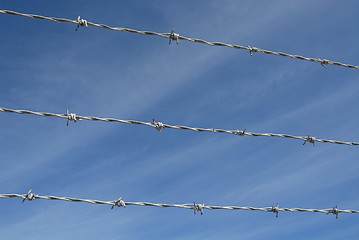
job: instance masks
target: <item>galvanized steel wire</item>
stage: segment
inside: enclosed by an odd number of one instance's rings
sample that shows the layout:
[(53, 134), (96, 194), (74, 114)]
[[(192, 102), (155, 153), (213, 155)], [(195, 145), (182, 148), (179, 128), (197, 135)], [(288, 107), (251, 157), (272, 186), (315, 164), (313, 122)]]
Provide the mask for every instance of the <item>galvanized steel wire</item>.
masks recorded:
[(37, 112), (26, 110), (16, 110), (5, 108), (0, 107), (0, 111), (10, 113), (25, 114), (29, 114), (46, 117), (57, 117), (67, 119), (67, 125), (71, 121), (85, 120), (94, 121), (115, 122), (127, 124), (143, 125), (147, 126), (152, 127), (160, 131), (165, 128), (168, 128), (180, 130), (189, 130), (197, 132), (203, 132), (224, 133), (236, 135), (241, 136), (247, 135), (248, 136), (255, 136), (276, 137), (296, 139), (304, 141), (303, 145), (307, 142), (311, 143), (314, 147), (315, 142), (348, 145), (355, 146), (359, 146), (359, 142), (347, 142), (334, 140), (318, 139), (309, 135), (305, 137), (299, 136), (295, 136), (287, 134), (263, 133), (257, 133), (247, 132), (246, 129), (242, 130), (228, 130), (208, 128), (200, 128), (192, 127), (177, 125), (173, 125), (165, 124), (161, 122), (156, 122), (154, 119), (153, 122), (145, 122), (133, 120), (124, 120), (113, 118), (104, 118), (88, 116), (79, 116), (75, 114), (67, 112), (66, 114), (59, 114), (51, 113)]
[[(236, 206), (209, 206), (202, 204), (191, 203), (187, 204), (174, 204), (141, 202), (126, 202), (122, 200), (122, 197), (114, 201), (105, 201), (64, 197), (35, 195), (30, 191), (26, 194), (0, 194), (0, 198), (20, 198), (24, 201), (32, 201), (36, 199), (51, 200), (56, 200), (72, 202), (81, 202), (93, 204), (107, 205), (121, 207), (132, 206), (147, 206), (165, 208), (172, 207), (176, 208), (191, 209), (195, 213), (199, 211), (202, 215), (204, 209), (213, 210), (241, 210), (271, 212), (275, 213), (278, 218), (278, 212), (305, 212), (316, 213), (335, 214), (337, 219), (339, 213), (359, 213), (357, 210), (339, 210), (337, 207), (325, 209), (282, 208), (278, 206), (260, 208), (245, 206), (246, 207)], [(140, 31), (128, 28), (112, 27), (102, 24), (93, 23), (80, 18), (73, 20), (62, 18), (47, 17), (33, 14), (25, 14), (7, 10), (0, 10), (2, 14), (21, 16), (34, 19), (45, 20), (63, 23), (72, 23), (77, 25), (76, 31), (81, 26), (87, 27), (92, 26), (110, 30), (147, 35), (152, 35), (164, 38), (178, 42), (178, 40), (184, 40), (192, 42), (205, 44), (211, 46), (221, 46), (236, 49), (248, 50), (251, 55), (257, 52), (267, 54), (320, 63), (324, 68), (328, 65), (335, 65), (350, 68), (359, 69), (359, 66), (351, 65), (324, 59), (314, 58), (309, 58), (297, 55), (293, 55), (285, 53), (266, 50), (248, 46), (247, 47), (233, 44), (229, 44), (218, 42), (210, 42), (200, 39), (190, 38), (179, 35), (173, 31), (170, 33), (160, 33), (149, 31)], [(259, 136), (289, 138), (296, 139), (311, 143), (314, 147), (315, 142), (350, 145), (358, 147), (359, 142), (346, 142), (334, 140), (318, 139), (309, 135), (304, 137), (285, 134), (265, 133), (254, 133), (243, 130), (229, 130), (206, 128), (199, 128), (184, 126), (170, 125), (155, 121), (151, 122), (146, 122), (131, 120), (124, 120), (113, 118), (104, 118), (88, 116), (81, 116), (71, 113), (61, 114), (37, 112), (26, 110), (16, 110), (5, 108), (0, 108), (0, 111), (10, 113), (29, 114), (46, 117), (57, 117), (67, 119), (67, 126), (70, 121), (86, 120), (93, 121), (116, 122), (127, 124), (143, 125), (151, 127), (161, 131), (165, 128), (170, 128), (180, 130), (189, 130), (199, 132), (205, 132), (224, 133), (242, 136)]]
[(193, 38), (185, 37), (173, 32), (173, 29), (171, 33), (160, 33), (149, 31), (141, 31), (127, 28), (115, 27), (111, 27), (104, 24), (99, 24), (90, 22), (80, 18), (79, 16), (77, 20), (72, 20), (63, 18), (47, 17), (38, 15), (30, 14), (19, 13), (14, 11), (6, 10), (0, 10), (0, 13), (9, 15), (13, 15), (26, 17), (34, 19), (45, 20), (63, 23), (72, 23), (77, 25), (76, 31), (79, 26), (86, 26), (84, 27), (92, 26), (105, 29), (130, 33), (134, 33), (144, 35), (152, 35), (161, 37), (169, 39), (170, 44), (172, 39), (178, 43), (178, 40), (184, 40), (192, 42), (197, 43), (205, 44), (211, 46), (215, 46), (230, 47), (228, 48), (247, 50), (249, 51), (250, 55), (257, 52), (265, 54), (287, 57), (295, 59), (303, 60), (320, 63), (321, 65), (325, 67), (328, 65), (335, 65), (344, 67), (348, 68), (359, 69), (359, 66), (348, 64), (338, 62), (325, 59), (304, 57), (299, 55), (295, 55), (279, 52), (271, 51), (249, 46), (242, 46), (234, 44), (228, 44), (220, 42), (210, 42), (205, 40)]
[(51, 200), (56, 200), (72, 202), (81, 202), (93, 204), (106, 205), (116, 206), (120, 207), (133, 206), (147, 206), (165, 208), (172, 207), (176, 208), (191, 209), (195, 211), (193, 212), (200, 211), (202, 215), (204, 209), (213, 210), (239, 210), (258, 211), (271, 212), (275, 213), (278, 218), (278, 212), (304, 212), (317, 213), (334, 214), (338, 219), (338, 214), (343, 213), (359, 213), (359, 211), (355, 210), (339, 210), (337, 207), (325, 209), (314, 209), (292, 208), (279, 208), (278, 204), (276, 206), (260, 208), (247, 206), (243, 207), (239, 206), (209, 206), (202, 204), (191, 203), (187, 204), (171, 204), (161, 203), (139, 202), (123, 202), (122, 197), (118, 200), (112, 201), (107, 201), (84, 199), (75, 198), (67, 197), (47, 196), (43, 196), (32, 194), (31, 190), (26, 194), (0, 194), (0, 198), (21, 198), (23, 203), (25, 200), (32, 201), (36, 199)]

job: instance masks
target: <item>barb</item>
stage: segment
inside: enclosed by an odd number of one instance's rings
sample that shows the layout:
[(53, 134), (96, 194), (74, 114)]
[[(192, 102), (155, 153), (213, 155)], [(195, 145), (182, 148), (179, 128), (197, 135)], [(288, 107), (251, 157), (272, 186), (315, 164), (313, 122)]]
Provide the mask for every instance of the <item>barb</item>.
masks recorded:
[(276, 207), (273, 206), (271, 210), (271, 212), (275, 213), (276, 214), (276, 218), (278, 218), (279, 210), (279, 204), (277, 203)]
[[(140, 31), (132, 29), (126, 28), (116, 27), (112, 27), (102, 24), (93, 23), (87, 21), (87, 25), (114, 31), (120, 31), (130, 33), (134, 33), (144, 35), (151, 35), (166, 38), (170, 40), (176, 40), (178, 44), (178, 40), (184, 40), (192, 42), (197, 43), (205, 44), (211, 46), (215, 46), (230, 47), (228, 48), (247, 50), (249, 51), (251, 55), (256, 52), (259, 52), (265, 54), (280, 56), (285, 57), (289, 57), (295, 59), (304, 60), (312, 62), (316, 62), (326, 67), (328, 64), (333, 65), (340, 66), (348, 68), (359, 69), (359, 66), (352, 65), (350, 64), (346, 64), (334, 61), (326, 60), (322, 60), (319, 58), (311, 58), (305, 57), (298, 55), (293, 55), (285, 53), (266, 50), (248, 46), (247, 47), (233, 44), (229, 44), (218, 42), (209, 42), (205, 40), (181, 36), (173, 32), (169, 33), (160, 33), (149, 31)], [(57, 22), (68, 23), (72, 23), (77, 25), (86, 24), (77, 20), (73, 20), (61, 18), (49, 17), (31, 14), (27, 14), (19, 13), (14, 11), (6, 10), (0, 10), (0, 13), (9, 15), (13, 15), (26, 17), (34, 19), (45, 20)]]
[(249, 52), (252, 57), (254, 52), (255, 53), (258, 52), (259, 49), (255, 47), (252, 47), (248, 46)]
[(84, 27), (88, 28), (88, 24), (87, 20), (81, 19), (81, 18), (79, 15), (77, 20), (78, 24), (77, 27), (75, 31), (77, 31), (80, 25), (81, 26), (86, 26)]
[(175, 33), (174, 34), (174, 30), (173, 28), (169, 36), (169, 44), (171, 44), (171, 40), (172, 40), (176, 41), (177, 45), (179, 43), (179, 39), (178, 41), (179, 37), (179, 34)]
[(195, 215), (198, 210), (201, 214), (202, 216), (203, 214), (203, 212), (204, 204), (196, 204), (194, 201), (194, 208), (193, 206), (194, 212)]
[(115, 208), (113, 207), (115, 206), (119, 207), (124, 206), (122, 207), (126, 208), (126, 204), (125, 203), (122, 199), (124, 197), (120, 197), (118, 200), (114, 201), (112, 206), (111, 209)]
[(161, 122), (156, 122), (154, 118), (153, 119), (153, 124), (156, 129), (160, 132), (162, 132), (163, 128), (164, 128), (164, 124)]
[(76, 124), (77, 118), (76, 114), (70, 113), (70, 115), (68, 110), (66, 110), (67, 122), (67, 126), (68, 126), (70, 121), (74, 121)]
[(331, 213), (335, 215), (336, 215), (336, 219), (338, 219), (338, 216), (340, 212), (340, 210), (338, 210), (337, 206), (335, 207), (331, 210), (328, 210), (327, 215)]
[(314, 145), (313, 146), (314, 148), (315, 144), (315, 139), (316, 141), (315, 137), (310, 137), (309, 133), (308, 136), (305, 140), (303, 144), (303, 145), (307, 144), (305, 143), (308, 142)]
[(34, 200), (36, 196), (32, 193), (31, 194), (32, 191), (32, 187), (26, 195), (24, 195), (22, 203), (26, 202), (24, 201), (26, 200), (30, 201)]
[[(143, 125), (155, 128), (159, 131), (162, 131), (163, 128), (168, 128), (180, 130), (188, 130), (198, 132), (203, 132), (224, 133), (242, 136), (244, 135), (258, 137), (258, 136), (269, 137), (279, 137), (284, 138), (297, 139), (303, 141), (308, 141), (314, 145), (315, 142), (327, 143), (347, 145), (355, 146), (359, 146), (359, 142), (346, 142), (334, 140), (318, 139), (313, 137), (307, 136), (309, 137), (295, 136), (286, 134), (264, 133), (256, 133), (246, 132), (246, 128), (242, 131), (236, 130), (211, 129), (205, 128), (199, 128), (177, 125), (170, 125), (159, 122), (156, 122), (153, 118), (153, 122), (144, 122), (133, 120), (123, 120), (112, 118), (104, 118), (88, 116), (80, 116), (73, 114), (77, 120), (101, 121), (108, 122), (115, 122), (127, 124)], [(10, 113), (25, 114), (29, 114), (46, 117), (55, 117), (64, 118), (68, 120), (71, 115), (65, 114), (46, 113), (42, 112), (37, 112), (26, 110), (16, 110), (4, 108), (0, 107), (0, 111)]]
[(242, 130), (243, 131), (239, 130), (236, 130), (236, 133), (235, 134), (239, 136), (244, 136), (245, 134), (246, 129)]
[[(106, 205), (117, 206), (147, 206), (165, 208), (172, 207), (177, 208), (190, 209), (194, 211), (194, 213), (199, 210), (203, 215), (203, 209), (216, 210), (244, 210), (253, 211), (274, 212), (277, 216), (279, 212), (299, 212), (322, 213), (328, 214), (332, 213), (337, 216), (340, 213), (354, 213), (358, 214), (359, 211), (355, 210), (340, 210), (336, 207), (332, 209), (313, 209), (291, 208), (284, 208), (272, 207), (267, 207), (261, 208), (251, 207), (229, 206), (206, 206), (203, 204), (198, 204), (194, 203), (190, 204), (170, 204), (160, 203), (138, 202), (123, 202), (121, 197), (118, 201), (107, 201), (84, 199), (75, 198), (67, 197), (47, 196), (33, 195), (31, 200), (37, 199), (50, 200), (56, 200), (72, 202), (80, 202), (93, 204)], [(0, 198), (17, 198), (28, 199), (29, 194), (0, 194)]]

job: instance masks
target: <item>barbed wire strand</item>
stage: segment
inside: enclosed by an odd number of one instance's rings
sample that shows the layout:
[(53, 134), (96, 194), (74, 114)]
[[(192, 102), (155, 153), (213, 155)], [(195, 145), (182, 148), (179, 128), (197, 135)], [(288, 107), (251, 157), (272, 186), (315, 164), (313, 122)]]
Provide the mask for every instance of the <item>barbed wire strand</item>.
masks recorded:
[(31, 193), (32, 189), (26, 194), (0, 194), (0, 198), (21, 198), (23, 203), (25, 200), (32, 201), (36, 199), (51, 200), (56, 200), (72, 202), (82, 202), (86, 203), (104, 205), (108, 205), (121, 207), (131, 206), (147, 206), (165, 208), (172, 207), (176, 208), (191, 209), (196, 213), (196, 211), (200, 211), (202, 216), (204, 209), (213, 210), (244, 210), (255, 211), (274, 212), (278, 218), (278, 212), (304, 212), (317, 213), (334, 214), (338, 219), (338, 214), (343, 213), (359, 213), (359, 211), (355, 210), (340, 210), (336, 207), (327, 209), (314, 209), (292, 208), (279, 208), (278, 205), (276, 206), (260, 208), (255, 207), (225, 206), (207, 206), (203, 204), (196, 204), (195, 202), (192, 204), (171, 204), (161, 203), (139, 202), (123, 202), (122, 197), (117, 200), (113, 201), (107, 201), (84, 199), (74, 198), (68, 197), (46, 196), (42, 196)]
[(303, 145), (307, 142), (311, 143), (314, 147), (315, 142), (348, 145), (355, 146), (359, 146), (359, 142), (346, 142), (334, 140), (318, 139), (309, 135), (306, 137), (289, 135), (287, 134), (263, 133), (257, 133), (247, 132), (246, 129), (242, 130), (228, 130), (208, 128), (199, 128), (177, 125), (173, 125), (165, 124), (161, 122), (156, 122), (154, 118), (152, 123), (133, 120), (124, 120), (112, 118), (104, 118), (88, 116), (79, 116), (73, 113), (69, 114), (68, 109), (66, 114), (59, 114), (51, 113), (37, 112), (26, 110), (16, 110), (5, 108), (0, 108), (0, 112), (23, 114), (28, 114), (46, 117), (57, 117), (67, 119), (67, 126), (70, 120), (71, 121), (85, 120), (94, 121), (115, 122), (127, 124), (143, 125), (155, 128), (159, 131), (162, 131), (162, 129), (167, 128), (181, 130), (189, 130), (197, 132), (202, 132), (225, 133), (241, 136), (245, 135), (250, 136), (278, 137), (285, 138), (296, 139), (304, 141)]
[(218, 46), (227, 47), (235, 49), (248, 50), (251, 56), (255, 53), (258, 52), (265, 54), (287, 57), (295, 59), (303, 60), (320, 63), (324, 68), (328, 65), (333, 65), (340, 66), (348, 68), (359, 69), (359, 66), (349, 64), (345, 64), (338, 62), (325, 59), (304, 57), (299, 55), (293, 55), (281, 52), (277, 52), (271, 51), (249, 46), (243, 46), (232, 44), (228, 44), (220, 42), (209, 42), (205, 40), (193, 38), (185, 37), (173, 32), (175, 31), (173, 29), (171, 33), (160, 33), (149, 31), (141, 31), (127, 28), (117, 27), (111, 27), (104, 24), (99, 24), (90, 22), (80, 18), (80, 17), (76, 20), (72, 20), (63, 18), (47, 17), (38, 15), (30, 14), (19, 13), (14, 11), (6, 10), (0, 10), (0, 13), (4, 14), (11, 15), (21, 16), (29, 18), (42, 20), (46, 20), (63, 23), (72, 23), (77, 25), (76, 31), (80, 25), (85, 27), (92, 26), (109, 30), (140, 34), (143, 35), (148, 35), (157, 36), (169, 39), (171, 44), (171, 40), (176, 41), (178, 45), (178, 40), (182, 40), (209, 45), (210, 46)]

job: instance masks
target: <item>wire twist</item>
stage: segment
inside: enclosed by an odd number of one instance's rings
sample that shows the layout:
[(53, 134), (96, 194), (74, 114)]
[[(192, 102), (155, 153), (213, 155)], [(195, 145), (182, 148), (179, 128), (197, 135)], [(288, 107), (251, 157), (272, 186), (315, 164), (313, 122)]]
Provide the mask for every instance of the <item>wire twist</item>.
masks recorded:
[(316, 213), (335, 214), (337, 219), (340, 213), (358, 214), (359, 211), (355, 210), (340, 210), (336, 207), (331, 209), (313, 209), (291, 208), (278, 208), (279, 204), (275, 207), (270, 207), (258, 208), (254, 207), (228, 206), (209, 206), (202, 204), (196, 204), (195, 202), (191, 204), (171, 204), (161, 203), (139, 202), (123, 202), (122, 197), (115, 201), (107, 201), (84, 199), (74, 198), (68, 197), (46, 196), (37, 195), (33, 194), (31, 190), (26, 194), (0, 194), (0, 198), (20, 198), (24, 200), (28, 200), (31, 201), (36, 199), (51, 200), (57, 200), (71, 202), (79, 202), (102, 205), (111, 205), (113, 210), (114, 206), (122, 207), (131, 206), (147, 206), (165, 208), (172, 207), (176, 208), (189, 209), (193, 210), (195, 215), (198, 210), (203, 215), (203, 209), (214, 210), (242, 210), (253, 211), (274, 212), (278, 218), (278, 212), (303, 212)]
[(169, 43), (171, 43), (171, 40), (175, 40), (178, 45), (178, 40), (182, 40), (209, 45), (210, 46), (218, 46), (227, 47), (235, 49), (240, 49), (249, 51), (251, 56), (256, 52), (261, 52), (259, 53), (285, 57), (319, 63), (325, 67), (329, 64), (349, 68), (355, 69), (359, 69), (359, 66), (348, 64), (338, 62), (324, 59), (304, 57), (299, 55), (295, 55), (267, 50), (257, 48), (248, 46), (247, 47), (233, 44), (228, 44), (220, 42), (210, 42), (205, 40), (180, 36), (179, 34), (175, 34), (173, 29), (171, 33), (160, 33), (149, 31), (141, 31), (127, 28), (115, 27), (111, 27), (104, 24), (99, 24), (86, 21), (88, 25), (86, 25), (83, 19), (80, 23), (80, 17), (77, 21), (68, 19), (51, 17), (47, 17), (38, 15), (30, 14), (19, 13), (14, 11), (6, 10), (0, 10), (0, 13), (4, 14), (11, 15), (21, 16), (34, 19), (45, 20), (64, 23), (72, 23), (78, 25), (77, 29), (81, 25), (90, 26), (116, 31), (120, 31), (130, 33), (134, 33), (144, 35), (148, 35), (157, 36), (169, 39)]
[[(126, 124), (142, 125), (152, 127), (160, 131), (165, 128), (169, 128), (179, 130), (188, 130), (198, 132), (202, 132), (223, 133), (244, 136), (244, 135), (258, 137), (258, 136), (267, 137), (278, 137), (283, 138), (296, 139), (307, 142), (307, 141), (314, 144), (316, 142), (337, 144), (355, 146), (359, 146), (359, 142), (347, 142), (334, 140), (318, 139), (310, 136), (306, 137), (289, 135), (289, 134), (262, 133), (246, 132), (246, 128), (242, 131), (236, 130), (228, 130), (208, 128), (200, 128), (192, 127), (177, 125), (170, 125), (159, 122), (156, 122), (153, 118), (153, 122), (145, 122), (133, 120), (124, 120), (112, 118), (105, 118), (86, 116), (81, 116), (68, 114), (68, 112), (65, 114), (45, 113), (41, 112), (37, 112), (26, 110), (16, 110), (5, 108), (0, 107), (0, 111), (10, 113), (24, 114), (28, 114), (46, 117), (55, 117), (64, 118), (70, 121), (71, 119), (82, 120), (97, 121), (112, 122), (116, 122)], [(72, 117), (75, 116), (75, 118)]]

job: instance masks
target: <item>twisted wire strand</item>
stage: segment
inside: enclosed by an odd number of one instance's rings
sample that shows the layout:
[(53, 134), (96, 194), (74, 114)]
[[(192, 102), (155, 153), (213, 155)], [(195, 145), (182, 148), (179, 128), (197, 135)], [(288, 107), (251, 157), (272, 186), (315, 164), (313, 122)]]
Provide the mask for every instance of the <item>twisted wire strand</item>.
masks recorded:
[[(209, 45), (210, 46), (218, 46), (227, 47), (235, 49), (248, 50), (251, 55), (256, 52), (260, 52), (260, 53), (279, 56), (288, 57), (295, 59), (303, 60), (320, 63), (322, 66), (333, 65), (340, 66), (348, 68), (359, 69), (359, 66), (351, 65), (325, 59), (304, 57), (299, 55), (294, 55), (281, 52), (276, 52), (248, 46), (242, 46), (233, 44), (229, 44), (220, 42), (210, 42), (205, 40), (180, 36), (179, 34), (169, 33), (160, 33), (149, 31), (141, 31), (127, 28), (115, 27), (111, 27), (107, 25), (103, 24), (99, 24), (86, 21), (86, 26), (92, 26), (109, 30), (140, 34), (143, 35), (152, 35), (174, 40), (182, 40)], [(63, 18), (47, 17), (38, 15), (30, 14), (19, 13), (14, 11), (6, 10), (0, 10), (0, 13), (4, 14), (11, 15), (21, 16), (29, 18), (42, 20), (46, 20), (63, 23), (73, 23), (81, 26), (80, 20), (72, 20)]]
[[(355, 210), (340, 210), (336, 208), (322, 209), (314, 209), (292, 208), (280, 208), (270, 207), (258, 208), (254, 207), (226, 206), (206, 206), (202, 204), (201, 208), (205, 209), (214, 210), (244, 210), (253, 211), (276, 212), (303, 212), (318, 213), (333, 214), (337, 215), (340, 213), (354, 213), (358, 214), (359, 211)], [(30, 201), (37, 199), (50, 200), (56, 200), (72, 202), (81, 202), (93, 204), (105, 205), (118, 206), (115, 201), (107, 201), (84, 199), (74, 198), (68, 197), (46, 196), (35, 195), (35, 194), (30, 195), (31, 190), (28, 194), (0, 194), (0, 198), (19, 198)], [(124, 206), (131, 206), (129, 205), (138, 206), (147, 206), (165, 208), (171, 207), (178, 208), (189, 209), (196, 210), (196, 204), (171, 204), (161, 203), (139, 202), (124, 202)]]
[[(203, 132), (224, 133), (236, 135), (241, 136), (245, 136), (243, 135), (258, 137), (258, 136), (271, 137), (277, 137), (295, 139), (301, 140), (306, 142), (308, 141), (314, 145), (315, 142), (348, 145), (355, 146), (359, 146), (359, 142), (347, 142), (334, 140), (318, 139), (314, 137), (309, 137), (295, 136), (287, 134), (263, 133), (255, 133), (243, 131), (235, 130), (229, 130), (206, 128), (200, 128), (177, 125), (164, 124), (160, 122), (145, 122), (133, 120), (124, 120), (113, 118), (104, 118), (89, 116), (80, 116), (73, 114), (57, 114), (53, 113), (37, 112), (26, 110), (16, 110), (5, 108), (0, 107), (0, 111), (10, 113), (24, 114), (28, 114), (46, 117), (57, 117), (75, 121), (78, 120), (101, 121), (108, 122), (116, 122), (126, 124), (144, 125), (147, 126), (152, 127), (160, 131), (164, 128), (167, 128), (181, 130), (188, 130), (198, 132)], [(158, 127), (160, 123), (160, 128)]]

